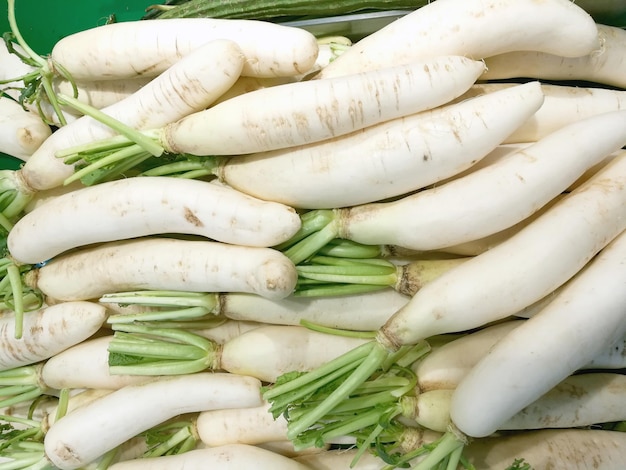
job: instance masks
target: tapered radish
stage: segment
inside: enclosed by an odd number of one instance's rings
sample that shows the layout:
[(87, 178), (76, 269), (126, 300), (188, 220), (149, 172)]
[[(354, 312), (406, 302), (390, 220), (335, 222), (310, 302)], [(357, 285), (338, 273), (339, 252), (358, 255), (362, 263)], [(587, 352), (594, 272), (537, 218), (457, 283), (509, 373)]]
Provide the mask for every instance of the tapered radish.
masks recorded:
[(25, 161), (33, 154), (52, 133), (51, 128), (41, 120), (39, 116), (25, 109), (18, 103), (10, 98), (0, 95), (0, 152), (7, 154)]
[(626, 31), (621, 28), (599, 24), (597, 25), (601, 48), (581, 57), (563, 57), (556, 53), (528, 51), (516, 51), (495, 55), (486, 59), (487, 70), (481, 79), (498, 79), (518, 77), (529, 77), (547, 80), (574, 80), (592, 82), (626, 89), (626, 81), (623, 76), (626, 72), (623, 57), (623, 51), (626, 46)]
[(44, 261), (70, 249), (94, 243), (134, 238), (148, 235), (173, 233), (200, 235), (216, 241), (249, 246), (273, 246), (288, 240), (300, 227), (300, 219), (293, 209), (282, 204), (260, 200), (224, 186), (196, 180), (162, 177), (148, 178), (132, 178), (100, 184), (70, 192), (27, 214), (16, 223), (9, 234), (8, 246), (12, 257), (20, 263), (36, 263)]
[(271, 469), (276, 470), (309, 470), (308, 466), (274, 452), (251, 445), (241, 444), (232, 444), (212, 448), (196, 449), (182, 454), (162, 457), (124, 461), (115, 464), (109, 467), (110, 470), (141, 470), (146, 469), (177, 470), (183, 468), (187, 470), (214, 468), (222, 470), (239, 470), (243, 468)]
[(293, 292), (297, 278), (295, 267), (291, 261), (279, 251), (269, 248), (241, 246), (209, 241), (185, 240), (170, 238), (139, 238), (120, 242), (112, 242), (71, 252), (56, 258), (46, 265), (27, 272), (25, 282), (32, 287), (57, 300), (82, 300), (96, 298), (108, 293), (140, 289), (161, 290), (180, 290), (190, 292), (247, 292), (274, 299), (283, 298)]
[(23, 338), (15, 339), (15, 315), (11, 312), (4, 312), (0, 317), (0, 333), (3, 346), (0, 350), (0, 370), (6, 370), (44, 360), (86, 339), (95, 333), (102, 325), (106, 319), (106, 308), (96, 303), (79, 301), (80, 302), (68, 302), (42, 308), (36, 311), (26, 312), (23, 319)]
[[(161, 126), (204, 108), (229, 88), (239, 76), (244, 60), (240, 50), (234, 42), (226, 40), (216, 40), (206, 44), (189, 55), (127, 98), (101, 110), (104, 114), (129, 126), (143, 129)], [(95, 140), (116, 135), (115, 131), (107, 125), (88, 116), (84, 116), (74, 122), (58, 130), (29, 158), (29, 162), (17, 171), (5, 174), (5, 184), (12, 185), (18, 193), (31, 197), (35, 191), (50, 189), (62, 184), (74, 171), (74, 166), (66, 164), (54, 155), (57, 151), (68, 147), (85, 144)], [(15, 214), (22, 210), (19, 206), (12, 209)]]
[[(334, 238), (342, 238), (368, 245), (392, 244), (415, 250), (434, 250), (478, 239), (496, 233), (524, 220), (561, 193), (593, 165), (603, 160), (626, 143), (626, 111), (616, 111), (593, 116), (573, 123), (550, 134), (539, 141), (488, 166), (442, 185), (389, 202), (374, 203), (334, 210), (320, 215), (329, 219), (328, 225), (291, 247), (285, 252), (296, 264), (307, 258), (321, 245)], [(598, 131), (610, 129), (605, 138), (598, 139)]]
[(590, 468), (621, 469), (626, 458), (624, 451), (626, 444), (626, 434), (622, 432), (591, 429), (547, 429), (534, 431), (514, 433), (506, 435), (474, 440), (467, 446), (465, 454), (469, 462), (477, 468), (507, 468), (517, 459), (522, 459), (534, 469), (565, 468), (575, 470), (585, 470)]
[(157, 378), (139, 385), (129, 385), (104, 396), (74, 411), (53, 424), (46, 434), (44, 442), (47, 456), (57, 466), (62, 469), (71, 469), (78, 468), (94, 460), (134, 436), (180, 414), (220, 408), (258, 406), (262, 404), (260, 396), (260, 382), (254, 378), (232, 374), (210, 373), (199, 373), (174, 377)]
[[(295, 207), (312, 209), (341, 207), (372, 202), (411, 192), (463, 171), (485, 156), (534, 114), (542, 105), (543, 95), (538, 81), (485, 95), (456, 104), (383, 123), (340, 137), (309, 145), (227, 159), (218, 169), (218, 177), (231, 186), (260, 198), (283, 202)], [(503, 115), (502, 108), (509, 110)]]
[[(507, 335), (492, 348), (457, 386), (452, 405), (451, 416), (458, 428), (470, 436), (481, 437), (491, 433), (507, 419), (578, 369), (593, 360), (606, 346), (621, 340), (626, 332), (626, 318), (623, 311), (626, 301), (626, 231), (616, 237), (605, 236), (607, 240), (615, 239), (574, 278), (568, 282), (545, 308)], [(546, 341), (545, 336), (549, 331), (558, 335)], [(481, 415), (481, 410), (488, 410), (488, 414)], [(506, 356), (506, 367), (501, 361)], [(548, 362), (551, 367), (540, 367)], [(606, 179), (608, 191), (611, 187)], [(625, 206), (622, 201), (622, 215)]]
[(392, 64), (409, 62), (418, 58), (446, 54), (457, 54), (479, 59), (510, 51), (521, 50), (537, 50), (572, 57), (585, 55), (599, 48), (598, 32), (594, 20), (582, 9), (569, 0), (552, 0), (539, 3), (525, 0), (443, 0), (437, 0), (393, 22), (354, 44), (318, 74), (318, 79), (347, 74), (355, 70), (368, 70)]
[[(227, 39), (237, 43), (246, 58), (243, 75), (266, 77), (296, 75), (308, 71), (314, 64), (318, 54), (318, 46), (315, 36), (302, 29), (282, 26), (272, 23), (248, 20), (229, 20), (202, 18), (198, 19), (170, 19), (166, 21), (139, 21), (114, 23), (89, 29), (64, 37), (56, 43), (51, 52), (51, 58), (65, 67), (76, 80), (127, 78), (141, 76), (155, 76), (207, 42), (218, 39)], [(83, 55), (76, 53), (76, 47), (81, 44), (90, 44), (89, 50)], [(116, 59), (111, 58), (110, 50), (117, 50)]]

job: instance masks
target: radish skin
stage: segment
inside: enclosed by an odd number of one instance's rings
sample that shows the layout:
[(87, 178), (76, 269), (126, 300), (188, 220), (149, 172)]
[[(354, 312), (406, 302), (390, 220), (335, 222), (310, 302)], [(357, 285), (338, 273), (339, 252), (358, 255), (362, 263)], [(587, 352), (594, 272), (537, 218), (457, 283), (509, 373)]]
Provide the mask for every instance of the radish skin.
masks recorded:
[[(260, 198), (281, 202), (299, 208), (317, 209), (349, 206), (366, 203), (401, 195), (419, 189), (465, 170), (485, 156), (534, 114), (542, 106), (543, 96), (539, 83), (535, 82), (510, 88), (448, 106), (382, 123), (341, 137), (303, 146), (227, 159), (219, 169), (218, 177), (232, 187)], [(502, 114), (501, 108), (506, 108), (509, 112)]]
[(539, 2), (523, 0), (437, 0), (406, 15), (357, 42), (321, 71), (316, 78), (327, 78), (346, 74), (356, 70), (369, 70), (394, 64), (410, 62), (418, 58), (449, 54), (466, 56), (478, 60), (504, 52), (520, 50), (535, 50), (571, 57), (581, 56), (599, 49), (598, 31), (594, 20), (582, 9), (569, 0), (552, 0)]
[(367, 339), (334, 335), (314, 331), (304, 327), (298, 326), (267, 325), (249, 331), (229, 341), (222, 346), (218, 360), (212, 368), (225, 370), (231, 373), (253, 376), (265, 382), (273, 383), (282, 374), (293, 371), (308, 371), (316, 368), (328, 361), (333, 359), (366, 342)]
[(51, 128), (36, 114), (23, 108), (20, 104), (10, 98), (0, 95), (0, 152), (10, 155), (25, 162), (43, 143), (52, 133)]
[[(260, 21), (205, 18), (169, 19), (165, 22), (156, 20), (113, 23), (89, 29), (64, 37), (56, 43), (51, 52), (51, 58), (65, 67), (75, 80), (88, 80), (156, 76), (207, 42), (220, 39), (227, 39), (236, 43), (243, 52), (246, 61), (241, 75), (262, 77), (291, 76), (307, 72), (315, 63), (319, 51), (316, 37), (304, 30)], [(76, 51), (85, 49), (84, 44), (90, 45), (83, 55)], [(115, 58), (111, 57), (110, 50), (117, 50)]]
[(586, 470), (591, 468), (612, 469), (622, 469), (625, 460), (624, 451), (626, 447), (626, 434), (622, 432), (591, 429), (546, 429), (473, 440), (465, 449), (464, 454), (470, 463), (477, 468), (505, 468), (518, 458), (522, 458), (535, 470), (546, 470), (558, 468), (565, 468), (573, 470)]
[[(441, 56), (405, 65), (328, 80), (304, 81), (255, 90), (220, 103), (204, 111), (197, 112), (164, 127), (158, 133), (157, 138), (165, 150), (172, 153), (186, 153), (194, 155), (232, 155), (261, 152), (315, 142), (346, 134), (382, 122), (437, 107), (461, 95), (474, 83), (483, 70), (483, 63), (458, 56)], [(266, 103), (273, 103), (269, 109)]]
[[(416, 250), (434, 250), (478, 239), (505, 229), (527, 218), (558, 195), (590, 167), (626, 144), (626, 111), (617, 111), (590, 117), (561, 128), (540, 141), (493, 164), (443, 185), (388, 203), (369, 204), (337, 210), (336, 214), (339, 237), (370, 245), (393, 244)], [(607, 130), (606, 138), (598, 139), (598, 130)], [(465, 204), (457, 204), (462, 199)]]
[(216, 447), (192, 450), (181, 454), (154, 458), (145, 458), (116, 463), (107, 468), (111, 470), (178, 470), (182, 468), (186, 470), (201, 470), (209, 468), (218, 468), (222, 470), (239, 470), (243, 468), (251, 468), (281, 470), (310, 470), (307, 466), (277, 453), (254, 446), (242, 444), (233, 444)]
[[(204, 45), (172, 66), (136, 92), (124, 99), (102, 109), (103, 113), (131, 127), (139, 129), (148, 129), (162, 126), (205, 108), (209, 105), (231, 86), (240, 75), (244, 60), (241, 51), (234, 42), (226, 40), (215, 40)], [(49, 189), (59, 185), (74, 172), (74, 166), (65, 164), (63, 160), (55, 156), (57, 151), (116, 135), (115, 131), (106, 125), (88, 116), (84, 116), (71, 124), (61, 128), (36, 151), (25, 166), (16, 173), (17, 188), (25, 192)]]
[(205, 373), (199, 373), (183, 376), (157, 378), (139, 385), (131, 385), (112, 392), (74, 411), (52, 425), (46, 434), (44, 444), (47, 457), (58, 467), (63, 470), (75, 469), (93, 461), (134, 436), (178, 415), (212, 409), (261, 405), (260, 383), (257, 379), (233, 374)]
[(292, 262), (280, 252), (271, 248), (250, 247), (207, 241), (183, 240), (167, 238), (140, 238), (118, 242), (112, 242), (71, 252), (57, 257), (51, 262), (26, 274), (25, 283), (51, 297), (58, 300), (81, 300), (99, 298), (104, 294), (145, 289), (154, 290), (176, 290), (188, 292), (247, 292), (274, 299), (284, 298), (293, 292), (297, 279), (297, 273)]
[[(626, 220), (623, 216), (626, 203), (626, 160), (626, 155), (616, 159), (586, 183), (554, 205), (550, 210), (506, 241), (490, 250), (467, 261), (427, 284), (380, 329), (379, 340), (392, 349), (402, 344), (415, 344), (421, 340), (437, 334), (471, 329), (511, 315), (545, 296), (570, 279), (579, 271), (603, 248), (626, 228)], [(545, 263), (545, 259), (558, 259), (560, 263)], [(512, 270), (505, 266), (516, 266)], [(467, 316), (469, 310), (474, 314)]]
[[(623, 226), (621, 235), (604, 234), (608, 245), (574, 277), (570, 280), (544, 309), (512, 331), (492, 348), (465, 377), (456, 388), (451, 410), (451, 417), (459, 429), (470, 436), (483, 437), (493, 432), (507, 419), (600, 354), (605, 348), (623, 338), (626, 331), (626, 318), (623, 313), (626, 302), (626, 233)], [(621, 192), (625, 194), (626, 170), (620, 178), (613, 180), (596, 176), (599, 184), (605, 183), (604, 190), (618, 192), (617, 184), (622, 184)], [(623, 215), (626, 201), (623, 197), (620, 208)], [(626, 162), (622, 156), (622, 167), (626, 168)], [(506, 366), (500, 361), (506, 357)], [(541, 366), (550, 363), (550, 368)]]
[(545, 52), (527, 51), (514, 51), (486, 58), (487, 70), (481, 79), (489, 80), (519, 77), (527, 77), (548, 80), (574, 80), (585, 81), (622, 88), (626, 88), (626, 62), (623, 58), (623, 51), (626, 46), (626, 32), (623, 28), (598, 24), (598, 32), (601, 48), (581, 57), (563, 57)]
[(228, 187), (195, 180), (166, 177), (128, 178), (79, 189), (60, 196), (22, 217), (14, 226), (9, 235), (8, 246), (12, 257), (19, 262), (31, 264), (45, 261), (71, 249), (95, 243), (172, 233), (198, 235), (217, 241), (248, 246), (267, 247), (287, 241), (300, 227), (300, 219), (293, 209), (280, 203), (260, 200)]
[(61, 303), (56, 305), (44, 307), (36, 311), (25, 313), (23, 321), (23, 336), (20, 340), (14, 337), (15, 320), (13, 312), (6, 312), (0, 315), (0, 341), (3, 346), (0, 350), (0, 370), (6, 370), (38, 362), (53, 356), (70, 347), (83, 341), (95, 333), (106, 320), (106, 309), (101, 305), (90, 302), (77, 301)]

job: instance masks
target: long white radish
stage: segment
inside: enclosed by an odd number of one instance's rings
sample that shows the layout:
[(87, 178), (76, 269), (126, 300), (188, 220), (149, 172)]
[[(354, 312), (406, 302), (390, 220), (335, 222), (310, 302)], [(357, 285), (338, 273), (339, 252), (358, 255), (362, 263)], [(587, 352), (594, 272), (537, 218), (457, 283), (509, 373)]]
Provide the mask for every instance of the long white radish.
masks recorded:
[(107, 468), (111, 470), (178, 470), (182, 468), (186, 470), (202, 470), (208, 468), (218, 468), (222, 470), (261, 469), (284, 470), (309, 470), (308, 466), (274, 452), (255, 446), (243, 444), (232, 444), (217, 447), (198, 449), (175, 455), (152, 458), (144, 458), (119, 462)]
[[(74, 83), (77, 89), (77, 99), (86, 104), (97, 109), (101, 109), (114, 104), (126, 98), (139, 90), (151, 81), (154, 77), (141, 77), (141, 78), (118, 80), (101, 80), (79, 81)], [(58, 79), (53, 82), (55, 92), (65, 95), (72, 96), (74, 91), (71, 83), (67, 80)]]
[(42, 366), (40, 374), (43, 384), (53, 389), (88, 389), (115, 390), (127, 385), (137, 384), (149, 380), (148, 377), (117, 374), (110, 374), (108, 360), (108, 347), (114, 335), (108, 335), (83, 341), (49, 358)]
[(44, 442), (47, 457), (60, 469), (73, 469), (78, 468), (94, 460), (134, 436), (180, 414), (198, 412), (205, 410), (235, 407), (260, 406), (262, 402), (260, 395), (260, 382), (254, 378), (232, 374), (210, 373), (198, 373), (182, 376), (158, 378), (142, 384), (126, 386), (77, 409), (52, 425), (46, 434)]
[[(159, 127), (205, 108), (229, 88), (240, 75), (244, 61), (241, 51), (234, 42), (227, 40), (215, 40), (207, 43), (176, 63), (136, 92), (124, 99), (100, 110), (105, 114), (133, 128), (144, 129)], [(107, 125), (88, 116), (84, 116), (69, 125), (62, 127), (35, 152), (26, 165), (16, 173), (16, 186), (25, 192), (52, 188), (63, 183), (66, 178), (72, 175), (75, 166), (65, 164), (63, 159), (55, 157), (56, 151), (116, 135), (115, 131)]]
[[(502, 142), (509, 144), (534, 142), (564, 126), (572, 122), (601, 113), (626, 109), (626, 91), (617, 89), (583, 86), (570, 86), (563, 84), (542, 83), (541, 87), (544, 95), (544, 101), (540, 109), (530, 118)], [(478, 83), (458, 99), (465, 99), (511, 87), (517, 83)]]
[[(334, 211), (339, 237), (370, 245), (391, 244), (418, 250), (431, 250), (479, 239), (505, 229), (527, 218), (563, 191), (589, 168), (626, 144), (626, 111), (616, 111), (591, 117), (571, 124), (552, 133), (538, 142), (493, 164), (443, 185), (390, 202), (363, 205)], [(605, 130), (601, 140), (598, 133)]]
[(484, 63), (458, 56), (439, 56), (402, 65), (375, 71), (354, 73), (348, 76), (331, 79), (290, 83), (253, 91), (220, 103), (206, 110), (192, 114), (159, 130), (156, 137), (168, 152), (198, 155), (234, 155), (272, 150), (319, 141), (346, 134), (375, 124), (437, 107), (457, 97), (468, 89), (483, 71)]
[[(266, 22), (247, 20), (228, 20), (209, 18), (191, 19), (177, 19), (124, 22), (100, 26), (75, 33), (59, 40), (52, 49), (51, 58), (65, 67), (76, 80), (126, 78), (141, 76), (156, 76), (185, 56), (191, 53), (207, 42), (218, 39), (226, 39), (236, 42), (243, 52), (246, 59), (242, 75), (262, 77), (291, 76), (307, 72), (315, 63), (318, 53), (318, 45), (315, 36), (303, 29), (288, 27)], [(115, 58), (111, 57), (110, 50), (117, 50)], [(82, 47), (84, 53), (80, 53), (81, 47), (88, 44), (89, 48)]]
[(220, 166), (218, 177), (229, 185), (249, 194), (265, 199), (277, 201), (297, 207), (313, 209), (343, 207), (372, 202), (408, 193), (422, 188), (467, 169), (490, 152), (535, 113), (542, 106), (543, 96), (539, 82), (534, 82), (506, 89), (452, 105), (382, 123), (341, 137), (303, 146), (228, 159)]
[(267, 325), (249, 331), (225, 343), (222, 347), (214, 368), (225, 370), (231, 373), (253, 376), (265, 382), (273, 383), (280, 375), (293, 371), (307, 371), (312, 370), (327, 362), (364, 343), (367, 339), (334, 335), (315, 331), (299, 326)]
[(626, 436), (624, 432), (593, 429), (546, 429), (534, 431), (514, 433), (507, 435), (478, 439), (469, 443), (464, 452), (469, 462), (477, 468), (507, 468), (517, 459), (522, 459), (534, 469), (566, 468), (570, 470), (586, 470), (590, 468), (612, 469), (616, 470), (622, 468), (625, 460)]
[(565, 57), (544, 52), (528, 51), (514, 51), (486, 58), (487, 70), (481, 79), (487, 80), (520, 77), (566, 81), (570, 80), (591, 82), (621, 88), (626, 88), (626, 65), (623, 59), (623, 51), (626, 46), (626, 32), (623, 28), (597, 24), (601, 48), (581, 57)]
[[(549, 210), (515, 235), (488, 251), (472, 258), (427, 284), (381, 328), (379, 338), (386, 345), (393, 347), (403, 344), (413, 344), (420, 340), (436, 334), (470, 329), (511, 315), (545, 296), (570, 279), (613, 239), (626, 229), (626, 220), (623, 216), (626, 204), (626, 154), (615, 160), (580, 187), (557, 203)], [(558, 259), (559, 263), (546, 263), (545, 259)]]
[(261, 200), (225, 186), (197, 180), (163, 177), (129, 178), (100, 184), (76, 190), (58, 197), (27, 214), (16, 222), (9, 235), (8, 247), (12, 257), (19, 262), (32, 264), (45, 261), (68, 250), (94, 243), (173, 233), (202, 236), (216, 241), (249, 246), (273, 246), (288, 240), (300, 227), (300, 218), (292, 208), (279, 203)]
[(45, 295), (58, 300), (94, 299), (110, 293), (145, 289), (154, 290), (175, 290), (191, 292), (245, 292), (276, 299), (285, 297), (293, 292), (297, 279), (297, 273), (292, 262), (280, 252), (271, 248), (253, 247), (226, 244), (218, 242), (167, 238), (141, 238), (117, 242), (111, 242), (93, 247), (88, 247), (59, 256), (45, 266), (27, 272), (25, 283), (42, 291)]
[(38, 362), (53, 356), (70, 347), (83, 341), (95, 333), (105, 321), (107, 316), (105, 307), (96, 303), (82, 302), (68, 302), (42, 308), (36, 311), (26, 312), (23, 319), (23, 338), (15, 339), (15, 315), (11, 312), (5, 312), (0, 317), (0, 334), (2, 346), (0, 350), (0, 370), (6, 370), (21, 366)]
[(590, 16), (573, 2), (566, 0), (552, 0), (539, 2), (524, 0), (437, 0), (406, 15), (357, 42), (321, 71), (317, 78), (326, 78), (345, 74), (355, 70), (369, 70), (393, 64), (410, 62), (418, 58), (447, 54), (462, 55), (478, 60), (501, 53), (518, 50), (535, 50), (571, 57), (582, 56), (600, 48), (596, 24)]
[(23, 108), (20, 104), (8, 97), (0, 95), (0, 152), (10, 155), (19, 159), (25, 161), (35, 152), (52, 133), (51, 128), (36, 114)]
[[(614, 240), (566, 284), (545, 308), (512, 331), (492, 348), (465, 377), (456, 388), (451, 411), (451, 417), (459, 429), (470, 436), (481, 437), (491, 433), (507, 419), (578, 369), (593, 360), (605, 347), (623, 338), (626, 331), (626, 231), (617, 236), (604, 235), (607, 242)], [(616, 191), (615, 182), (600, 178), (599, 183), (606, 182), (605, 191)], [(614, 215), (623, 219), (625, 203), (621, 202), (621, 215)], [(489, 410), (487, 414), (481, 414), (481, 410)], [(506, 356), (506, 366), (501, 362)]]

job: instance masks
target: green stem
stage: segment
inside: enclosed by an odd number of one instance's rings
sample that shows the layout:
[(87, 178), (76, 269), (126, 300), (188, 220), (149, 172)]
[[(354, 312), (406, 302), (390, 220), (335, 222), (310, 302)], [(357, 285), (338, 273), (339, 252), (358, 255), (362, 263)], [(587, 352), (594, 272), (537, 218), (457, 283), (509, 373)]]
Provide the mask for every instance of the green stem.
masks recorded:
[(367, 245), (344, 239), (334, 239), (318, 251), (318, 254), (336, 258), (367, 259), (378, 258), (382, 255), (380, 247), (376, 245)]
[[(440, 439), (434, 443), (429, 445), (431, 449), (427, 457), (413, 467), (414, 470), (429, 470), (435, 467), (440, 462), (452, 454), (456, 454), (460, 448), (462, 452), (465, 443), (454, 433), (448, 430)], [(410, 452), (404, 455), (403, 461), (407, 462), (413, 459), (412, 453)]]
[(374, 339), (376, 335), (376, 331), (362, 331), (346, 330), (324, 326), (302, 319), (300, 322), (301, 325), (311, 330), (329, 334), (347, 337), (366, 338)]
[(337, 221), (333, 220), (320, 230), (309, 235), (284, 251), (283, 252), (294, 264), (298, 265), (313, 255), (326, 244), (337, 237), (338, 231)]
[(301, 220), (301, 227), (290, 239), (278, 245), (274, 246), (275, 249), (283, 251), (312, 234), (322, 229), (334, 220), (335, 216), (333, 210), (315, 210), (304, 213), (300, 216)]
[(129, 323), (140, 322), (149, 322), (180, 321), (205, 317), (209, 315), (213, 318), (216, 317), (204, 307), (184, 307), (184, 308), (173, 310), (157, 310), (132, 314), (113, 314), (108, 317), (107, 322), (109, 324)]
[(99, 299), (99, 302), (125, 304), (136, 304), (160, 307), (176, 306), (181, 307), (202, 307), (213, 313), (218, 304), (219, 294), (211, 293), (190, 292), (162, 290), (156, 291), (135, 291), (106, 294)]

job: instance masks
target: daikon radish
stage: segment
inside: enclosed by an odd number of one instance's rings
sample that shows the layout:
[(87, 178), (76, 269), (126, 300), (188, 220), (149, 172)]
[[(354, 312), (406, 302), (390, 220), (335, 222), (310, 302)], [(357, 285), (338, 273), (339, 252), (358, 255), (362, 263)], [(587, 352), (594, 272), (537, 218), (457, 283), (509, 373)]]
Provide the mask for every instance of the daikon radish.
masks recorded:
[(410, 62), (418, 58), (449, 54), (463, 55), (477, 60), (509, 51), (524, 50), (535, 50), (572, 57), (588, 54), (600, 48), (596, 24), (590, 16), (573, 2), (566, 0), (552, 0), (539, 3), (522, 0), (491, 0), (486, 2), (481, 0), (437, 0), (406, 15), (357, 42), (321, 71), (316, 78), (326, 78), (350, 73), (355, 70), (369, 70), (393, 64)]
[(532, 116), (542, 106), (543, 96), (538, 81), (488, 94), (452, 105), (386, 122), (340, 137), (313, 144), (227, 159), (216, 170), (218, 177), (232, 187), (261, 198), (285, 203), (295, 207), (313, 209), (343, 207), (372, 202), (411, 192), (463, 171), (485, 156)]
[(239, 470), (243, 468), (250, 468), (280, 470), (309, 470), (307, 466), (289, 458), (268, 450), (255, 446), (243, 444), (233, 444), (210, 448), (198, 449), (186, 452), (182, 454), (155, 458), (130, 460), (117, 463), (109, 467), (110, 470), (140, 470), (145, 469), (178, 470), (182, 468), (188, 470), (212, 468), (218, 468), (222, 470)]
[(76, 190), (60, 196), (25, 215), (12, 227), (7, 244), (12, 257), (20, 263), (40, 263), (71, 249), (94, 243), (173, 233), (202, 236), (216, 241), (249, 246), (272, 246), (287, 241), (300, 227), (300, 219), (293, 209), (282, 204), (256, 199), (231, 188), (202, 181), (163, 177), (149, 178), (128, 178)]
[(198, 373), (184, 376), (157, 378), (143, 384), (126, 386), (77, 409), (53, 424), (45, 435), (44, 444), (47, 457), (60, 469), (73, 469), (78, 468), (94, 460), (136, 435), (180, 414), (220, 408), (258, 406), (262, 404), (260, 396), (260, 383), (257, 379), (233, 374), (207, 373)]
[(47, 124), (43, 122), (39, 116), (25, 109), (18, 103), (10, 98), (0, 95), (0, 152), (10, 155), (24, 161), (28, 159), (42, 144), (52, 133), (51, 129)]
[(265, 325), (265, 323), (254, 321), (235, 320), (227, 319), (222, 324), (213, 327), (202, 329), (191, 329), (192, 332), (212, 341), (218, 344), (223, 344), (231, 340), (248, 331), (259, 327)]
[[(626, 319), (624, 312), (626, 299), (626, 231), (617, 236), (606, 235), (607, 241), (614, 240), (566, 284), (545, 308), (515, 329), (493, 347), (464, 378), (456, 388), (451, 411), (451, 417), (459, 429), (470, 436), (482, 437), (496, 430), (505, 420), (549, 390), (566, 377), (591, 361), (605, 348), (623, 338), (626, 331)], [(606, 179), (606, 191), (618, 191)], [(481, 415), (481, 410), (488, 410), (487, 414)], [(506, 366), (501, 362), (506, 357)], [(550, 367), (540, 366), (549, 363)]]
[(626, 88), (626, 81), (624, 77), (626, 66), (623, 59), (623, 51), (626, 46), (626, 31), (622, 28), (598, 24), (597, 29), (601, 48), (581, 57), (563, 57), (558, 54), (534, 51), (515, 51), (496, 55), (486, 58), (487, 70), (481, 78), (487, 80), (520, 77), (524, 77), (548, 80), (575, 81), (585, 81), (622, 88)]
[[(114, 104), (126, 98), (136, 92), (151, 81), (154, 77), (140, 77), (140, 78), (120, 80), (100, 80), (78, 81), (73, 83), (77, 90), (77, 99), (82, 102), (97, 109), (101, 109)], [(53, 84), (56, 93), (72, 96), (73, 94), (72, 84), (68, 80), (56, 79)]]
[[(268, 77), (296, 75), (308, 71), (314, 64), (318, 54), (318, 46), (315, 36), (303, 29), (287, 27), (271, 23), (251, 20), (230, 20), (203, 18), (199, 19), (171, 19), (167, 21), (136, 21), (115, 23), (84, 30), (65, 37), (58, 41), (52, 49), (51, 58), (65, 67), (75, 80), (107, 79), (155, 76), (207, 42), (218, 39), (226, 39), (236, 42), (243, 52), (246, 59), (242, 74), (247, 76)], [(91, 44), (85, 55), (77, 54), (76, 47), (82, 44)], [(116, 59), (111, 58), (110, 50), (117, 50)]]
[[(282, 253), (271, 248), (253, 247), (226, 244), (217, 242), (168, 238), (139, 238), (88, 247), (59, 256), (44, 266), (28, 271), (24, 280), (26, 284), (57, 300), (93, 299), (109, 293), (139, 289), (223, 292), (247, 292), (274, 299), (284, 298), (293, 292), (297, 279), (296, 267)], [(176, 266), (176, 271), (170, 268)]]
[(23, 336), (19, 339), (15, 338), (15, 315), (11, 312), (6, 312), (0, 315), (0, 332), (3, 346), (0, 350), (0, 370), (6, 370), (44, 360), (88, 338), (98, 330), (106, 319), (106, 308), (96, 303), (79, 301), (81, 302), (68, 302), (42, 308), (36, 311), (26, 312), (23, 318)]

